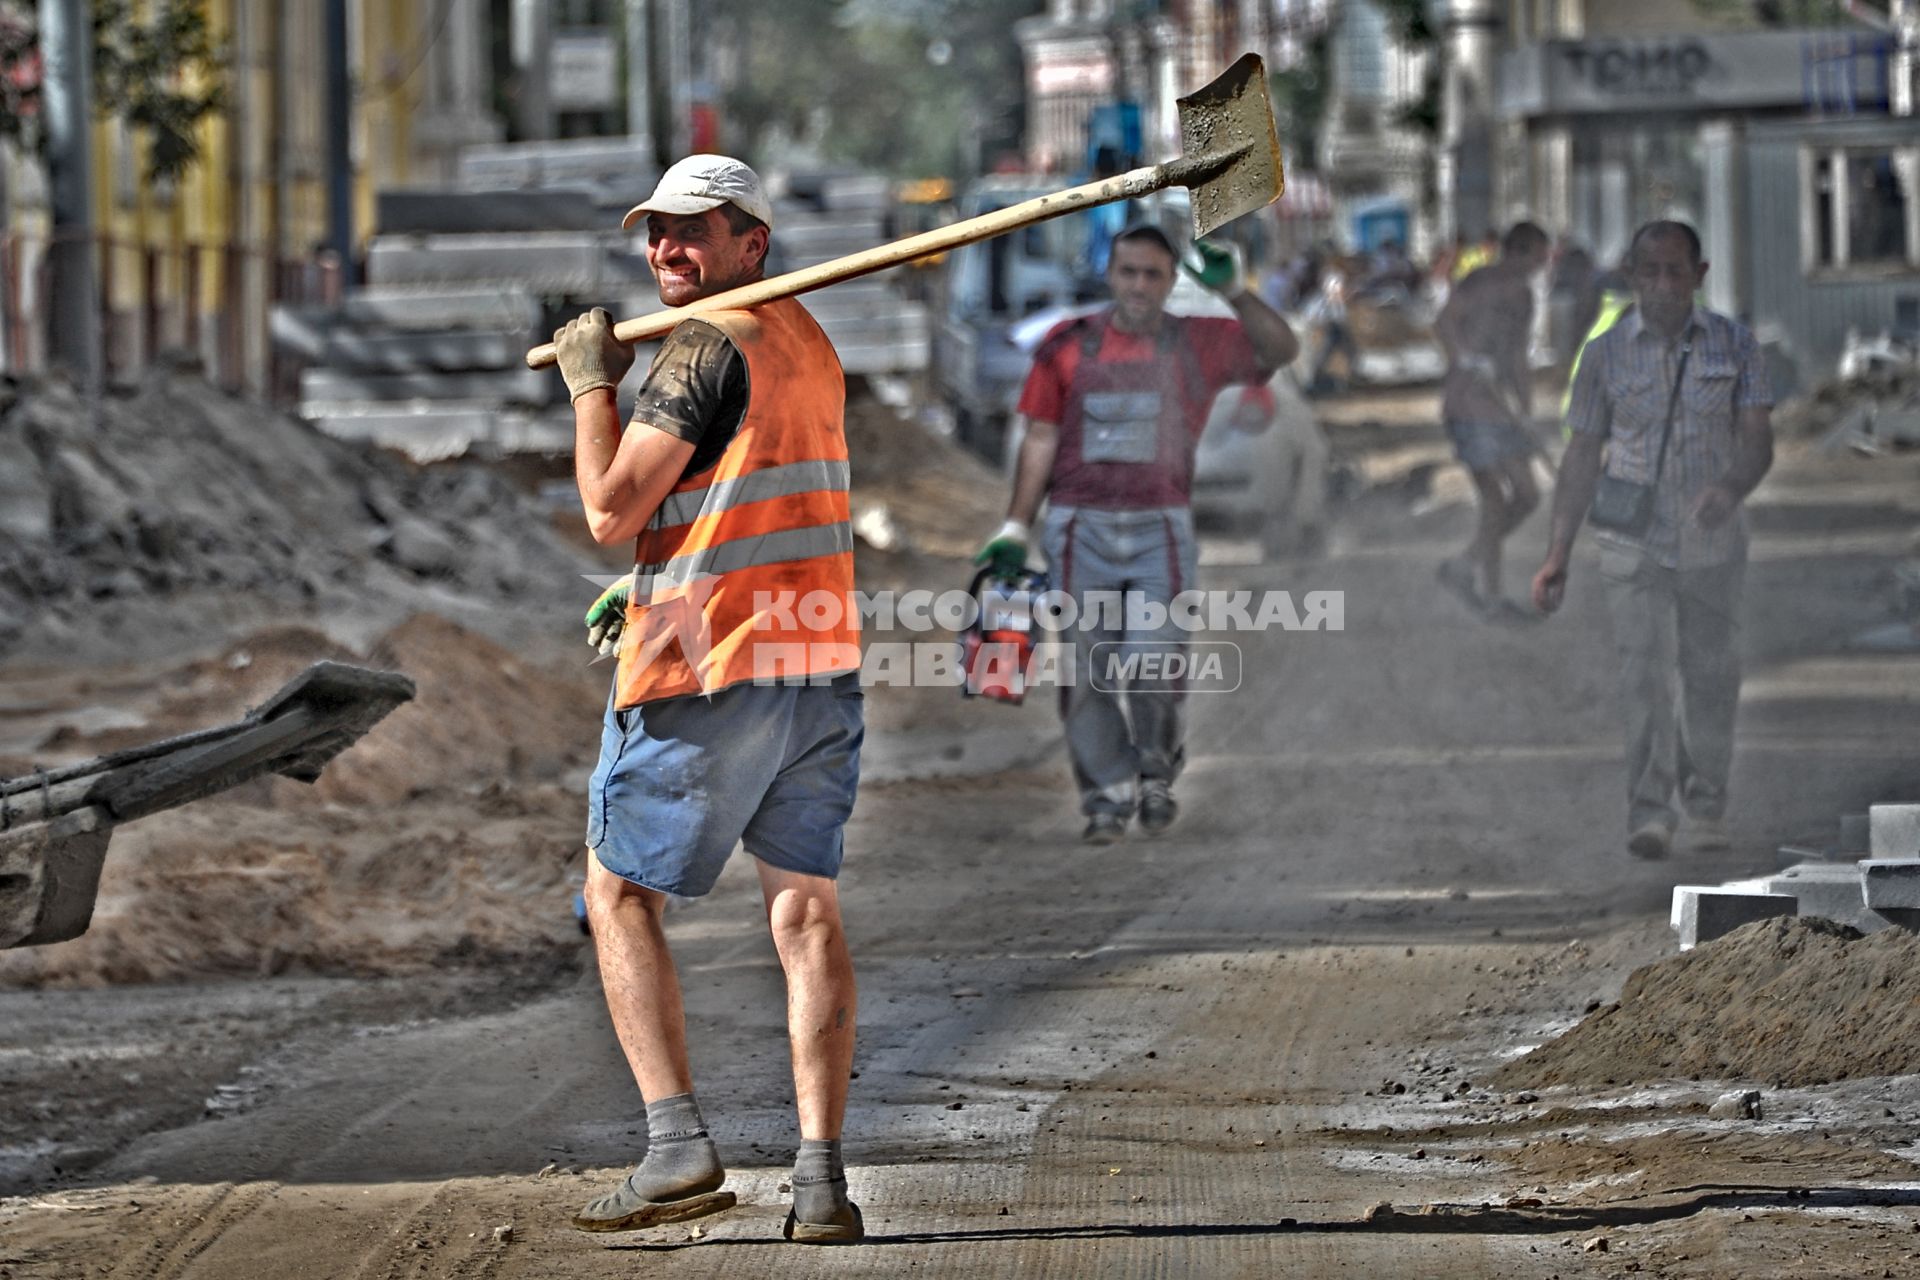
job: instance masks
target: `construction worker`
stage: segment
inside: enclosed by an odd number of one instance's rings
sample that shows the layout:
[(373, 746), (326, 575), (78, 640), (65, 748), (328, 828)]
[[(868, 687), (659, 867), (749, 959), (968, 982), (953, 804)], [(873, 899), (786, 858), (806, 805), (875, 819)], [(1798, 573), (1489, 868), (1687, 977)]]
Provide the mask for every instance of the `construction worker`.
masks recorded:
[[(844, 825), (854, 804), (863, 727), (853, 583), (842, 370), (833, 347), (801, 303), (787, 298), (747, 310), (709, 311), (670, 332), (640, 387), (633, 421), (621, 432), (614, 391), (634, 359), (599, 308), (568, 323), (554, 338), (576, 417), (576, 478), (593, 538), (604, 545), (636, 538), (634, 578), (595, 603), (590, 636), (604, 640), (618, 616), (618, 664), (589, 797), (587, 913), (612, 1022), (646, 1106), (650, 1141), (638, 1168), (572, 1218), (579, 1229), (613, 1232), (696, 1218), (735, 1203), (693, 1091), (679, 983), (661, 926), (668, 897), (706, 894), (737, 841), (754, 858), (787, 988), (787, 1010), (800, 1136), (787, 1238), (833, 1244), (862, 1238), (861, 1214), (849, 1199), (839, 1145), (854, 1044), (856, 991), (836, 891)], [(622, 226), (645, 220), (648, 259), (663, 303), (677, 307), (761, 278), (774, 214), (756, 173), (737, 159), (697, 154), (674, 164)]]
[(1498, 621), (1522, 621), (1535, 615), (1503, 594), (1501, 575), (1502, 544), (1539, 504), (1538, 487), (1532, 473), (1532, 460), (1539, 447), (1531, 431), (1532, 386), (1529, 353), (1534, 307), (1532, 280), (1547, 265), (1551, 240), (1537, 224), (1518, 222), (1503, 237), (1500, 260), (1470, 273), (1456, 285), (1432, 329), (1448, 355), (1449, 367), (1443, 387), (1442, 414), (1459, 460), (1471, 474), (1479, 500), (1479, 517), (1473, 538), (1459, 555), (1440, 562), (1439, 581), (1483, 616)]
[(1500, 249), (1501, 238), (1494, 229), (1488, 228), (1477, 241), (1468, 242), (1463, 235), (1456, 238), (1456, 248), (1450, 267), (1450, 280), (1457, 284), (1473, 272), (1496, 262)]
[[(1298, 342), (1284, 319), (1245, 287), (1233, 252), (1201, 242), (1196, 278), (1229, 301), (1236, 317), (1181, 318), (1164, 311), (1180, 258), (1170, 239), (1156, 227), (1139, 224), (1115, 237), (1106, 277), (1113, 296), (1111, 307), (1056, 325), (1038, 348), (1018, 406), (1023, 437), (1007, 519), (976, 560), (1010, 576), (1024, 566), (1041, 500), (1050, 503), (1042, 539), (1056, 587), (1082, 602), (1074, 637), (1074, 677), (1062, 689), (1062, 710), (1089, 843), (1108, 844), (1120, 839), (1135, 812), (1149, 835), (1166, 830), (1178, 813), (1170, 788), (1184, 760), (1184, 691), (1177, 681), (1138, 678), (1118, 686), (1093, 668), (1097, 644), (1108, 651), (1184, 651), (1184, 636), (1171, 619), (1154, 629), (1136, 625), (1195, 582), (1196, 552), (1189, 496), (1195, 449), (1215, 394), (1226, 385), (1263, 383), (1298, 354)], [(1129, 609), (1117, 620), (1089, 597), (1120, 592)]]
[(1549, 614), (1563, 602), (1573, 540), (1590, 513), (1599, 527), (1599, 572), (1607, 598), (1626, 707), (1629, 853), (1642, 859), (1666, 856), (1684, 812), (1694, 850), (1719, 850), (1730, 844), (1725, 821), (1739, 683), (1739, 608), (1748, 545), (1741, 504), (1767, 473), (1772, 463), (1771, 389), (1763, 352), (1748, 329), (1694, 301), (1707, 269), (1697, 232), (1685, 223), (1663, 220), (1644, 225), (1628, 249), (1635, 307), (1590, 345), (1573, 387), (1570, 442), (1560, 464), (1549, 551), (1532, 584), (1535, 605)]
[[(1609, 283), (1603, 282), (1600, 295), (1598, 309), (1592, 322), (1575, 351), (1568, 373), (1568, 382), (1561, 401), (1561, 414), (1564, 421), (1571, 410), (1573, 387), (1578, 378), (1581, 363), (1589, 346), (1603, 334), (1619, 323), (1633, 305), (1633, 293), (1625, 287), (1614, 287)], [(1572, 433), (1569, 426), (1563, 432), (1569, 439)]]

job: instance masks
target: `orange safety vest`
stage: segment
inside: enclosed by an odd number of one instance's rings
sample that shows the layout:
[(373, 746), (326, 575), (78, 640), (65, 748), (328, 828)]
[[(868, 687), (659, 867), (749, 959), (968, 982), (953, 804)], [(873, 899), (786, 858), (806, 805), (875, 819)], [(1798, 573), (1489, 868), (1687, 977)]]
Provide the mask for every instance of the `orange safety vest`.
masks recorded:
[(750, 403), (735, 436), (712, 467), (678, 481), (635, 542), (635, 578), (619, 653), (616, 705), (621, 708), (692, 693), (712, 693), (743, 682), (776, 683), (853, 671), (860, 668), (844, 424), (844, 376), (834, 348), (811, 315), (793, 298), (751, 309), (715, 311), (700, 315), (731, 339), (747, 361)]

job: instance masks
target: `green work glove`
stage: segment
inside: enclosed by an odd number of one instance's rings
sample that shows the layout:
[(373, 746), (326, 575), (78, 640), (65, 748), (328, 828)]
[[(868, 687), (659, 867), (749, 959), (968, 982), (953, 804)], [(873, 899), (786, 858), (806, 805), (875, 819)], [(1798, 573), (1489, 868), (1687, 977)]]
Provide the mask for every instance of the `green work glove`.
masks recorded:
[(634, 362), (633, 347), (614, 338), (612, 318), (605, 309), (597, 307), (570, 321), (554, 334), (556, 359), (572, 401), (587, 392), (599, 388), (615, 389)]
[(1025, 568), (1030, 531), (1028, 525), (1009, 518), (976, 556), (974, 562), (976, 566), (989, 567), (997, 577), (1015, 577)]
[(1214, 244), (1205, 240), (1194, 242), (1193, 248), (1198, 258), (1198, 265), (1187, 259), (1181, 264), (1195, 280), (1208, 289), (1228, 298), (1241, 291), (1241, 262), (1235, 246)]
[(588, 644), (603, 656), (611, 654), (617, 649), (633, 585), (633, 578), (630, 574), (606, 589), (595, 601), (585, 616)]

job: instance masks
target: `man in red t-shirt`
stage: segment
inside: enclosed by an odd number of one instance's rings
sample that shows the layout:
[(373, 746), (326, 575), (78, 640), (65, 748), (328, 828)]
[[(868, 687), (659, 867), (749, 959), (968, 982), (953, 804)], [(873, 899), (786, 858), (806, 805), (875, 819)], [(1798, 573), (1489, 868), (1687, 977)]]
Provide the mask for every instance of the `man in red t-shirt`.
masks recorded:
[(1112, 844), (1136, 812), (1149, 835), (1165, 830), (1178, 813), (1170, 789), (1184, 759), (1184, 692), (1177, 680), (1147, 679), (1129, 656), (1184, 650), (1186, 635), (1165, 606), (1194, 585), (1196, 557), (1189, 498), (1195, 451), (1215, 395), (1227, 384), (1262, 384), (1298, 354), (1298, 341), (1284, 319), (1245, 287), (1233, 254), (1202, 242), (1196, 278), (1230, 302), (1235, 318), (1176, 317), (1165, 313), (1180, 255), (1158, 228), (1142, 224), (1115, 237), (1107, 273), (1113, 304), (1098, 313), (1062, 322), (1040, 344), (1018, 407), (1024, 433), (1007, 520), (977, 559), (1007, 574), (1024, 567), (1032, 524), (1045, 497), (1049, 510), (1041, 538), (1056, 588), (1071, 594), (1081, 607), (1074, 627), (1075, 663), (1061, 703), (1089, 843)]

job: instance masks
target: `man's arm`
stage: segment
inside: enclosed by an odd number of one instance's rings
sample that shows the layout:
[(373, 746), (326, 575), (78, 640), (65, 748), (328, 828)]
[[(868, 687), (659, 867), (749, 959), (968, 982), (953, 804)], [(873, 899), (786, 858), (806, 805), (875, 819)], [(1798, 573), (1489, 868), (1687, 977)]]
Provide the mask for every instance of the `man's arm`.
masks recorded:
[(1602, 468), (1603, 451), (1610, 431), (1611, 409), (1605, 393), (1605, 349), (1590, 345), (1574, 381), (1567, 421), (1572, 435), (1557, 472), (1551, 516), (1549, 550), (1532, 583), (1532, 601), (1543, 614), (1556, 611), (1563, 601), (1571, 550), (1591, 505)]
[(1282, 316), (1251, 290), (1243, 288), (1228, 298), (1260, 363), (1269, 370), (1277, 370), (1291, 364), (1299, 354), (1300, 346), (1297, 336)]
[(1510, 341), (1500, 355), (1504, 377), (1523, 425), (1532, 418), (1533, 388), (1529, 355), (1534, 316), (1533, 295), (1524, 278), (1514, 285), (1514, 310), (1521, 318)]
[(1732, 460), (1720, 479), (1699, 494), (1692, 507), (1691, 517), (1704, 528), (1716, 528), (1730, 518), (1736, 508), (1758, 485), (1770, 469), (1773, 459), (1773, 438), (1769, 406), (1757, 405), (1737, 409), (1735, 415)]
[(1226, 300), (1233, 309), (1257, 361), (1264, 371), (1261, 381), (1298, 357), (1300, 346), (1297, 337), (1282, 316), (1246, 286), (1243, 257), (1238, 247), (1201, 240), (1193, 246), (1199, 262), (1183, 261), (1181, 266), (1203, 286)]
[(1025, 431), (1017, 459), (1013, 491), (1007, 518), (1029, 528), (1037, 515), (1041, 503), (1049, 487), (1059, 442), (1059, 426), (1054, 423), (1021, 415), (1014, 419), (1014, 429)]
[(1550, 546), (1546, 557), (1532, 584), (1532, 597), (1536, 607), (1547, 614), (1557, 610), (1563, 598), (1569, 560), (1574, 541), (1591, 505), (1601, 469), (1604, 436), (1576, 435), (1563, 454), (1556, 481), (1552, 508)]
[(1455, 363), (1459, 350), (1457, 334), (1463, 308), (1463, 300), (1470, 291), (1463, 283), (1449, 291), (1448, 298), (1431, 326), (1432, 334), (1440, 345), (1449, 367)]
[(682, 474), (696, 445), (640, 423), (622, 434), (614, 394), (610, 388), (586, 391), (574, 404), (576, 422), (575, 473), (591, 536), (600, 545), (616, 544), (637, 537)]

